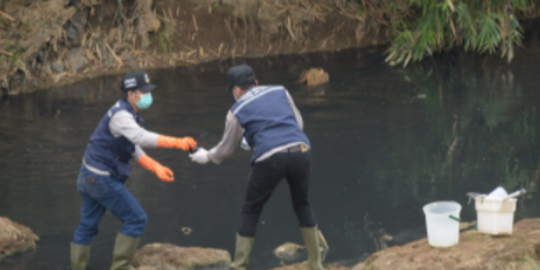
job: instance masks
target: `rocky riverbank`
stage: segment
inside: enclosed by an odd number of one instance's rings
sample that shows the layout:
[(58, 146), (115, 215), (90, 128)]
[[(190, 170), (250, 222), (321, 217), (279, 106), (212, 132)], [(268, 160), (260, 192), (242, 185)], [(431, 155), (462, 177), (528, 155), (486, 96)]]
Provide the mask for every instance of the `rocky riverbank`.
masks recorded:
[[(449, 248), (434, 248), (428, 245), (427, 238), (404, 245), (387, 248), (373, 254), (363, 262), (351, 268), (337, 264), (330, 264), (324, 269), (341, 270), (353, 269), (351, 270), (437, 269), (538, 269), (540, 253), (540, 218), (521, 220), (515, 224), (513, 234), (509, 236), (493, 236), (479, 233), (475, 230), (471, 230), (461, 233), (459, 244)], [(198, 269), (227, 269), (232, 259), (227, 251), (209, 248), (187, 247), (178, 247), (173, 245), (156, 243), (145, 246), (138, 250), (132, 263), (140, 269), (163, 269), (167, 268)], [(0, 260), (4, 257), (31, 249), (36, 247), (36, 242), (40, 239), (29, 228), (5, 218), (0, 217)], [(299, 263), (274, 269), (275, 270), (293, 270), (308, 269), (305, 264)]]
[(428, 245), (427, 238), (404, 245), (388, 248), (373, 254), (364, 262), (354, 267), (353, 270), (433, 269), (536, 269), (540, 252), (540, 218), (522, 220), (515, 223), (512, 236), (494, 236), (482, 234), (475, 230), (466, 231), (460, 234), (460, 239), (458, 244), (449, 248), (434, 248)]
[[(399, 269), (406, 270), (429, 269), (439, 269), (443, 270), (450, 269), (475, 270), (483, 269), (487, 270), (528, 269), (540, 269), (540, 218), (522, 220), (515, 223), (512, 236), (493, 236), (479, 233), (475, 230), (466, 231), (461, 233), (459, 243), (451, 248), (434, 248), (429, 245), (427, 239), (420, 240), (401, 246), (396, 246), (384, 249), (371, 255), (363, 262), (351, 267), (344, 266), (337, 264), (331, 264), (324, 269), (343, 270), (392, 270)], [(274, 269), (272, 270), (309, 270), (306, 266), (301, 263)]]
[(17, 253), (23, 252), (36, 247), (36, 241), (39, 241), (39, 237), (35, 234), (27, 227), (12, 221), (8, 218), (0, 217), (0, 261), (5, 257), (10, 256)]
[(239, 57), (256, 57), (280, 54), (330, 51), (388, 43), (391, 39), (390, 31), (369, 31), (359, 13), (358, 6), (353, 1), (307, 0), (203, 0), (127, 0), (123, 1), (101, 0), (32, 0), (16, 1), (0, 1), (0, 63), (0, 85), (4, 94), (15, 94), (72, 82), (101, 75), (124, 72), (133, 69), (164, 68)]

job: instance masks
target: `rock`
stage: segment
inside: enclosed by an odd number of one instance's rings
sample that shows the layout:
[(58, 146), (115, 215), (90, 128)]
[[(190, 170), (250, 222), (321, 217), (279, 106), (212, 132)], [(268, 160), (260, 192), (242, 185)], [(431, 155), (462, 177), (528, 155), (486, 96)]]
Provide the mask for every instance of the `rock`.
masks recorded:
[(530, 262), (526, 260), (527, 256), (535, 259), (540, 252), (540, 218), (522, 220), (515, 224), (513, 234), (505, 237), (495, 236), (480, 233), (475, 230), (467, 231), (460, 234), (460, 239), (457, 245), (447, 248), (433, 248), (428, 243), (426, 238), (403, 246), (391, 247), (373, 254), (364, 262), (354, 267), (355, 270), (362, 270), (366, 269), (377, 270), (410, 269), (519, 269)]
[(13, 30), (9, 33), (8, 38), (8, 39), (12, 39), (19, 38), (21, 34), (20, 35), (20, 31), (15, 29), (16, 30)]
[(296, 262), (301, 260), (307, 258), (307, 252), (305, 247), (295, 243), (287, 242), (277, 247), (273, 252), (273, 254), (279, 259), (286, 263)]
[[(277, 268), (273, 268), (272, 270), (311, 270), (307, 265), (302, 263), (297, 263), (299, 264), (295, 264)], [(325, 268), (323, 269), (330, 270), (350, 270), (350, 268), (344, 266), (338, 265), (333, 265)]]
[[(68, 45), (75, 47), (80, 45), (85, 32), (85, 27), (87, 23), (88, 19), (88, 13), (83, 9), (79, 9), (73, 16), (70, 23), (67, 26), (67, 36), (69, 43)], [(74, 1), (75, 6), (79, 5), (78, 1)]]
[(135, 269), (136, 270), (161, 270), (157, 268), (152, 266), (142, 266)]
[[(279, 259), (286, 264), (304, 261), (308, 259), (306, 247), (295, 243), (287, 242), (277, 247), (273, 252), (274, 256)], [(319, 250), (321, 254), (322, 261), (324, 261), (328, 252), (329, 247), (325, 239), (320, 230), (318, 230), (319, 242), (320, 243)]]
[(77, 28), (74, 24), (70, 24), (67, 28), (67, 37), (70, 42), (71, 42), (70, 45), (75, 46), (76, 46), (80, 45), (81, 37)]
[(122, 60), (130, 66), (135, 66), (135, 62), (133, 58), (132, 53), (128, 51), (127, 51), (122, 54)]
[(221, 269), (228, 269), (231, 262), (231, 256), (227, 251), (218, 249), (194, 247), (181, 247), (170, 244), (162, 243), (154, 243), (145, 246), (136, 251), (132, 264), (140, 270), (144, 269), (149, 270), (153, 268), (139, 268), (143, 266), (148, 267), (154, 267), (158, 269), (206, 269), (211, 268), (216, 270)]
[(64, 66), (61, 62), (57, 61), (53, 61), (55, 62), (50, 63), (50, 66), (53, 71), (54, 69), (54, 71), (59, 73), (64, 72)]
[(132, 19), (135, 19), (135, 25), (139, 34), (140, 35), (145, 34), (151, 32), (156, 32), (160, 30), (161, 24), (160, 20), (156, 16), (152, 9), (152, 0), (136, 0), (133, 9), (130, 13), (132, 13)]
[(46, 51), (47, 47), (45, 46), (41, 46), (41, 47), (38, 52), (36, 56), (36, 60), (39, 62), (43, 63), (45, 61)]
[(0, 217), (0, 260), (7, 256), (8, 256), (31, 249), (36, 247), (36, 242), (40, 239), (37, 235), (32, 232), (32, 230), (27, 227), (12, 221), (7, 218)]
[(304, 83), (310, 86), (314, 86), (319, 85), (326, 83), (328, 83), (329, 79), (329, 75), (323, 69), (319, 68), (312, 68), (308, 70), (303, 72), (299, 81), (300, 83)]
[(68, 68), (74, 71), (78, 71), (82, 69), (86, 66), (87, 62), (86, 54), (84, 49), (80, 48), (76, 48), (69, 50), (66, 54), (65, 59), (65, 63)]

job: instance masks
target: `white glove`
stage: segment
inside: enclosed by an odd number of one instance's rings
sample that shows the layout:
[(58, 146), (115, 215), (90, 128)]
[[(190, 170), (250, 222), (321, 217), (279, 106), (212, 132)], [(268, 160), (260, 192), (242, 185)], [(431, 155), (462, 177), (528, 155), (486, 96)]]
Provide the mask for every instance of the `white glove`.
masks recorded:
[(195, 162), (201, 164), (205, 164), (209, 162), (208, 153), (208, 151), (207, 150), (203, 148), (199, 148), (195, 153), (189, 155), (193, 162)]
[(251, 150), (251, 148), (248, 143), (246, 139), (245, 138), (244, 136), (243, 138), (240, 146), (243, 150), (247, 151)]

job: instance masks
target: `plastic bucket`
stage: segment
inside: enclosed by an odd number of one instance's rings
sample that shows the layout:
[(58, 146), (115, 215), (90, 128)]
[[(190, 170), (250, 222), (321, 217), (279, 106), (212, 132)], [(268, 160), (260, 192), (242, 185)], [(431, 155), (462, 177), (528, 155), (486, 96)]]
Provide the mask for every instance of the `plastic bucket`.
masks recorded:
[(431, 246), (438, 247), (447, 247), (455, 245), (459, 242), (459, 221), (455, 220), (460, 218), (461, 205), (452, 201), (441, 201), (428, 204), (423, 207), (426, 218), (428, 241)]
[(516, 208), (517, 199), (500, 200), (480, 199), (476, 199), (476, 205), (478, 225), (478, 231), (482, 233), (498, 235), (512, 234), (513, 230), (514, 213)]

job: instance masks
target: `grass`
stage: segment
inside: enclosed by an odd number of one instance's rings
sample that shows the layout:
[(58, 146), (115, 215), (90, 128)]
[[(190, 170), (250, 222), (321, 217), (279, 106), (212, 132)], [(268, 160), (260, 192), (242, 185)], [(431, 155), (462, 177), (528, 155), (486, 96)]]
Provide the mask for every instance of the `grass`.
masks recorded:
[(450, 50), (457, 47), (461, 47), (467, 51), (473, 51), (480, 54), (498, 52), (510, 62), (513, 58), (515, 49), (522, 44), (523, 30), (517, 17), (519, 15), (525, 18), (537, 16), (535, 1), (509, 1), (491, 0), (477, 1), (453, 0), (360, 0), (358, 6), (359, 20), (363, 22), (370, 21), (374, 26), (376, 21), (383, 25), (388, 25), (395, 37), (387, 52), (388, 56), (386, 61), (392, 65), (401, 65), (406, 66), (410, 63), (421, 60), (436, 53)]
[(483, 238), (484, 236), (484, 235), (477, 233), (473, 231), (471, 231), (465, 235), (466, 239), (467, 240), (471, 241), (476, 242)]
[(498, 268), (496, 269), (504, 270), (502, 269), (509, 270), (540, 270), (540, 266), (539, 261), (535, 259), (531, 256), (529, 254), (525, 254), (522, 259), (517, 261), (517, 262), (523, 262), (521, 263), (514, 263), (510, 262), (510, 266), (507, 265), (503, 267)]

